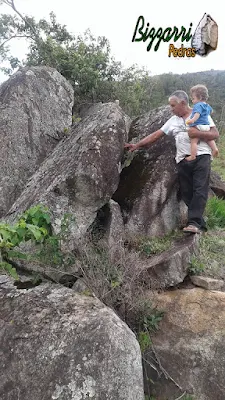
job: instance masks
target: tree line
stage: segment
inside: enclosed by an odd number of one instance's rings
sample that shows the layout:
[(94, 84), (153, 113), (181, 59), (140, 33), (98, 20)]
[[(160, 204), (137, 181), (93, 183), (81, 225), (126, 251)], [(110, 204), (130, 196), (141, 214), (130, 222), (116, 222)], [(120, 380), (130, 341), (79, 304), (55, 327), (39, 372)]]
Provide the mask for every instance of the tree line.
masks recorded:
[[(0, 61), (8, 64), (0, 68), (5, 74), (10, 75), (19, 67), (45, 65), (56, 68), (73, 86), (75, 95), (75, 112), (79, 110), (80, 105), (87, 102), (105, 102), (119, 100), (121, 106), (129, 116), (135, 117), (149, 110), (167, 103), (168, 96), (177, 89), (181, 89), (189, 93), (190, 87), (198, 83), (205, 84), (208, 88), (210, 96), (209, 101), (214, 111), (213, 118), (222, 124), (225, 119), (225, 71), (218, 71), (214, 70), (202, 72), (181, 74), (167, 73), (152, 77), (146, 69), (133, 65), (128, 68), (124, 68), (120, 61), (116, 61), (111, 54), (110, 43), (105, 36), (94, 37), (88, 29), (83, 35), (76, 36), (70, 33), (65, 25), (58, 24), (54, 12), (50, 13), (49, 20), (43, 19), (36, 21), (34, 17), (24, 15), (16, 8), (15, 0), (0, 0), (0, 5), (4, 4), (10, 7), (14, 14), (0, 14)], [(16, 38), (25, 39), (28, 45), (28, 51), (25, 60), (20, 60), (11, 54), (9, 43)]]

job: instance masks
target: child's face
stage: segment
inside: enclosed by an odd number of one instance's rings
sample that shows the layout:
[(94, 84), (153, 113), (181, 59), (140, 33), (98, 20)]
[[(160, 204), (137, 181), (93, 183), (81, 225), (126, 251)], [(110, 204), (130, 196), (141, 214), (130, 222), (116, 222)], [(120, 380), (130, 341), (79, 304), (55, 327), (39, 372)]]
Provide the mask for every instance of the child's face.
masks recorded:
[(193, 93), (191, 96), (192, 103), (195, 104), (199, 102), (201, 100), (195, 96), (197, 95)]

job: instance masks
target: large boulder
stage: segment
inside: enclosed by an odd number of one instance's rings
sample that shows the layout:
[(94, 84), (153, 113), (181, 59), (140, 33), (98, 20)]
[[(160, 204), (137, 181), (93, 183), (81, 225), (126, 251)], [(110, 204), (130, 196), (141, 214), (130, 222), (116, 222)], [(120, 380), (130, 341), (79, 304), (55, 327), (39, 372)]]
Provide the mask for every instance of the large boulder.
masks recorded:
[[(211, 291), (198, 288), (186, 289), (165, 292), (160, 294), (154, 293), (148, 295), (154, 305), (165, 312), (164, 316), (161, 322), (159, 331), (151, 336), (152, 342), (152, 348), (147, 351), (144, 358), (148, 361), (145, 366), (146, 370), (146, 375), (149, 379), (146, 382), (146, 389), (150, 389), (152, 395), (161, 400), (171, 400), (187, 393), (193, 395), (193, 398), (200, 400), (223, 400), (225, 397), (225, 332), (224, 328), (225, 322), (225, 292)], [(154, 368), (149, 367), (149, 362)]]
[[(162, 236), (175, 228), (180, 224), (182, 212), (180, 202), (178, 195), (178, 185), (176, 165), (174, 160), (175, 154), (175, 139), (165, 136), (147, 148), (139, 150), (135, 155), (129, 166), (123, 168), (119, 187), (112, 198), (120, 204), (123, 214), (127, 232), (138, 234), (143, 234), (149, 236)], [(171, 115), (170, 107), (162, 107), (148, 113), (134, 121), (131, 125), (129, 136), (133, 143), (161, 128)]]
[(51, 152), (65, 134), (63, 131), (68, 129), (72, 122), (73, 91), (72, 87), (61, 74), (54, 69), (49, 67), (28, 67), (20, 70), (0, 86), (0, 124), (1, 128), (0, 135), (1, 144), (0, 149), (1, 170), (0, 171), (0, 217), (2, 217), (19, 196), (25, 185), (29, 177), (36, 171), (38, 167)]
[(1, 361), (0, 396), (1, 400), (17, 399), (30, 400), (81, 400), (85, 399), (104, 400), (144, 400), (141, 357), (139, 345), (134, 335), (126, 324), (122, 322), (116, 314), (95, 298), (82, 296), (69, 289), (58, 286), (43, 285), (27, 290), (18, 290), (4, 278), (0, 285), (1, 316), (0, 323), (0, 345)]
[(11, 208), (8, 214), (10, 220), (14, 220), (18, 215), (34, 204), (41, 203), (49, 208), (52, 218), (53, 232), (58, 233), (65, 215), (69, 215), (66, 247), (72, 249), (77, 239), (83, 236), (93, 222), (99, 209), (108, 202), (118, 187), (121, 167), (121, 161), (124, 149), (124, 142), (127, 138), (126, 121), (125, 114), (114, 102), (106, 104), (98, 104), (90, 108), (89, 113), (76, 126), (72, 128), (70, 136), (60, 142), (51, 154), (42, 164), (39, 169), (32, 177), (18, 199)]

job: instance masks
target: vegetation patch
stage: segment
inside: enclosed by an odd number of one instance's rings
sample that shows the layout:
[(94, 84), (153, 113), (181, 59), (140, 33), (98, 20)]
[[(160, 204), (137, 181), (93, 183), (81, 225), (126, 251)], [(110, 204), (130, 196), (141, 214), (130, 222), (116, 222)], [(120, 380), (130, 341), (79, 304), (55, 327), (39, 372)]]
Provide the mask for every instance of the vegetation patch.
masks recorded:
[(162, 237), (155, 237), (151, 238), (146, 236), (140, 235), (131, 236), (127, 238), (125, 245), (126, 245), (128, 249), (131, 249), (137, 252), (143, 256), (147, 258), (163, 252), (170, 249), (176, 240), (180, 240), (183, 236), (183, 234), (180, 230), (176, 230)]
[(224, 228), (225, 226), (225, 200), (222, 199), (215, 196), (215, 197), (210, 198), (207, 203), (206, 208), (205, 214), (206, 214), (207, 225), (210, 229), (217, 228)]

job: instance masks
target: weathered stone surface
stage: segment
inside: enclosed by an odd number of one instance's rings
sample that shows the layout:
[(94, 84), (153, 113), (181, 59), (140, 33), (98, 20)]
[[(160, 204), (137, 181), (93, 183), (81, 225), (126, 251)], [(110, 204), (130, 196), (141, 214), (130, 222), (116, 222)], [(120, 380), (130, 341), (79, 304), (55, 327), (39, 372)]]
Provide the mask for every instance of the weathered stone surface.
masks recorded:
[(162, 127), (165, 122), (173, 115), (171, 111), (170, 106), (164, 106), (151, 110), (144, 114), (132, 121), (132, 122), (129, 133), (129, 141), (133, 141), (135, 138), (135, 142), (140, 140), (144, 137), (148, 135)]
[(208, 290), (221, 290), (224, 286), (224, 281), (222, 280), (214, 279), (210, 277), (193, 275), (194, 276), (190, 276), (192, 283), (197, 286), (204, 288)]
[(217, 173), (213, 171), (211, 171), (210, 180), (210, 187), (215, 194), (219, 197), (225, 199), (225, 183)]
[[(179, 201), (177, 197), (178, 189), (177, 171), (174, 158), (175, 154), (175, 143), (173, 138), (165, 136), (152, 145), (147, 149), (139, 150), (135, 155), (130, 165), (122, 170), (120, 184), (113, 198), (116, 201), (120, 204), (124, 218), (126, 230), (128, 232), (150, 236), (160, 236), (165, 234), (177, 227), (181, 222), (181, 215)], [(171, 115), (170, 107), (162, 107), (148, 113), (134, 121), (131, 125), (129, 139), (135, 142), (153, 132), (161, 127)]]
[[(149, 383), (151, 380), (146, 381), (146, 387), (150, 385), (151, 393), (156, 399), (165, 400), (171, 400), (177, 398), (185, 392), (192, 394), (195, 399), (202, 400), (224, 400), (225, 392), (225, 332), (224, 328), (225, 324), (225, 293), (216, 291), (208, 291), (198, 288), (187, 290), (184, 289), (157, 294), (149, 294), (151, 301), (160, 309), (166, 312), (160, 324), (160, 330), (155, 334), (151, 336), (153, 343), (154, 354), (150, 351), (146, 353), (145, 358), (153, 364), (153, 358), (157, 359), (155, 366), (159, 372), (158, 377), (153, 369), (146, 363), (147, 376), (153, 380), (154, 384)], [(167, 379), (164, 374), (162, 368), (164, 369)], [(180, 385), (180, 390), (176, 386)]]
[[(100, 103), (88, 103), (82, 104), (79, 108), (78, 112), (81, 118), (83, 118), (92, 113), (95, 112), (96, 107), (100, 107), (101, 109), (102, 102), (98, 102)], [(131, 118), (123, 112), (123, 111), (117, 102), (115, 100), (115, 104), (117, 105), (118, 110), (123, 113), (123, 119), (124, 119), (127, 136), (128, 136), (131, 124)]]
[(82, 236), (95, 219), (97, 210), (109, 201), (118, 186), (124, 143), (127, 135), (126, 130), (124, 114), (120, 108), (113, 103), (99, 104), (90, 108), (90, 113), (77, 125), (72, 129), (69, 137), (60, 142), (49, 157), (43, 162), (38, 171), (34, 174), (19, 198), (9, 211), (10, 218), (15, 219), (18, 214), (35, 204), (40, 203), (47, 205), (52, 215), (52, 224), (54, 232), (59, 232), (64, 215), (69, 214), (68, 223), (68, 234), (66, 244), (69, 248), (73, 247), (77, 238)]
[(59, 286), (42, 285), (30, 290), (19, 290), (8, 283), (2, 283), (0, 287), (1, 308), (0, 331), (0, 344), (1, 362), (0, 395), (1, 400), (17, 399), (30, 400), (81, 400), (85, 399), (104, 400), (144, 400), (142, 370), (140, 348), (135, 336), (113, 311), (106, 307), (96, 298), (78, 295), (73, 291)]
[(51, 152), (65, 134), (64, 129), (69, 127), (72, 122), (73, 88), (60, 73), (49, 67), (28, 67), (20, 70), (0, 86), (0, 123), (1, 129), (0, 136), (1, 140), (0, 155), (1, 164), (0, 177), (0, 216), (1, 218), (18, 197), (23, 189), (29, 177), (36, 171), (38, 167)]
[(98, 211), (97, 216), (94, 222), (93, 227), (93, 232), (96, 238), (100, 238), (102, 245), (107, 248), (111, 261), (117, 263), (124, 254), (124, 237), (125, 239), (124, 225), (120, 207), (116, 202), (111, 199), (107, 204)]
[(198, 253), (198, 249), (199, 235), (189, 235), (181, 240), (175, 241), (171, 249), (160, 254), (152, 257), (148, 260), (143, 260), (142, 264), (142, 268), (144, 272), (145, 280), (147, 279), (152, 289), (161, 289), (173, 286), (175, 286), (180, 283), (183, 282), (184, 278), (188, 275), (188, 271), (190, 266), (190, 260), (193, 255)]

